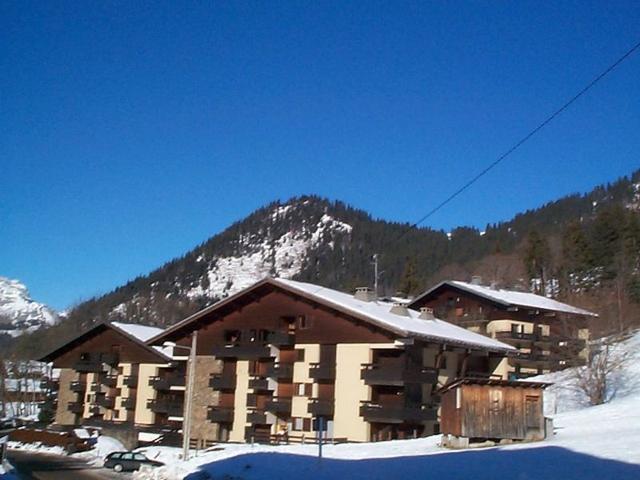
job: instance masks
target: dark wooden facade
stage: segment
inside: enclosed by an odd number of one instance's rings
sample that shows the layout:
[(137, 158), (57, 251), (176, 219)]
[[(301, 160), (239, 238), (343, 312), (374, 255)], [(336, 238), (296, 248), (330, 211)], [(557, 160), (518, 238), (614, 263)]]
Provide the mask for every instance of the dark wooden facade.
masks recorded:
[(543, 391), (548, 384), (540, 383), (485, 379), (463, 378), (449, 384), (441, 390), (442, 401), (441, 408), (441, 432), (445, 435), (472, 440), (524, 440), (531, 441), (545, 439), (545, 420), (543, 412)]
[[(417, 298), (408, 306), (413, 309), (430, 308), (436, 317), (483, 334), (492, 336), (521, 350), (521, 355), (510, 357), (509, 362), (514, 371), (513, 377), (516, 378), (539, 374), (581, 364), (584, 359), (580, 354), (586, 350), (586, 340), (580, 337), (580, 332), (589, 329), (589, 316), (502, 303), (469, 291), (447, 282), (443, 283)], [(488, 332), (487, 327), (491, 321), (510, 320), (515, 324), (498, 331)], [(524, 334), (515, 323), (520, 322), (532, 325), (532, 331)], [(526, 371), (530, 373), (520, 373)]]

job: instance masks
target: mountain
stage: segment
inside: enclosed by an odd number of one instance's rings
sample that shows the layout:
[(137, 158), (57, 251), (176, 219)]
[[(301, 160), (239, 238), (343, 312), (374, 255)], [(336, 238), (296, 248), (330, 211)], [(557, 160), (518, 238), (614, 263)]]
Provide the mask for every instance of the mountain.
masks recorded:
[[(640, 170), (611, 184), (599, 186), (588, 193), (571, 195), (515, 216), (511, 221), (487, 225), (482, 231), (469, 227), (460, 227), (448, 232), (372, 218), (369, 214), (340, 202), (313, 196), (296, 197), (284, 202), (274, 202), (258, 210), (214, 236), (181, 257), (173, 260), (147, 275), (141, 276), (105, 295), (91, 299), (75, 307), (57, 331), (40, 340), (43, 345), (57, 337), (81, 330), (99, 321), (122, 321), (164, 326), (172, 324), (268, 275), (307, 281), (347, 291), (373, 284), (372, 254), (380, 254), (380, 294), (393, 295), (399, 290), (412, 295), (444, 278), (468, 280), (470, 276), (480, 274), (488, 281), (535, 290), (597, 310), (609, 322), (640, 324), (637, 306), (640, 302), (640, 175)], [(25, 352), (34, 348), (25, 337), (21, 347)]]
[(4, 277), (0, 277), (0, 335), (8, 335), (13, 337), (39, 329), (40, 327), (53, 325), (57, 322), (58, 318), (57, 314), (45, 305), (34, 301), (30, 296), (26, 286), (18, 281), (9, 279)]

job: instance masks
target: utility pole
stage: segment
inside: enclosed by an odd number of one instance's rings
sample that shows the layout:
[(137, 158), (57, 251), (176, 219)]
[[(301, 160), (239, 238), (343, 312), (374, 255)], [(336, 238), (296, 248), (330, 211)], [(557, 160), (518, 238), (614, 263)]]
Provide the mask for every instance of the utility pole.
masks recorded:
[(379, 254), (375, 253), (372, 258), (373, 258), (373, 262), (372, 263), (374, 266), (374, 294), (377, 301), (378, 298), (378, 292), (379, 276), (381, 272), (379, 272)]
[(188, 460), (190, 443), (191, 427), (192, 408), (194, 389), (195, 367), (196, 359), (197, 337), (197, 331), (192, 332), (192, 340), (187, 367), (187, 382), (185, 396), (185, 400), (183, 424), (183, 459), (184, 461)]

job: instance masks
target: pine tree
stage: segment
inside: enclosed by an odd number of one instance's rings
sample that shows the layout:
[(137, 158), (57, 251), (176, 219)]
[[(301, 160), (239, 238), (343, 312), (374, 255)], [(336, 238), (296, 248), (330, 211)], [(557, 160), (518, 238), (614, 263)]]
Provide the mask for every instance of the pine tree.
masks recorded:
[(406, 295), (410, 297), (414, 295), (420, 291), (424, 286), (419, 282), (417, 274), (415, 262), (413, 258), (411, 258), (406, 260), (404, 270), (400, 284), (399, 290)]
[(528, 235), (524, 255), (524, 263), (530, 281), (534, 279), (540, 279), (540, 286), (536, 288), (537, 292), (544, 295), (545, 291), (545, 284), (547, 277), (547, 273), (551, 264), (551, 252), (546, 238), (540, 235), (536, 230), (531, 230)]

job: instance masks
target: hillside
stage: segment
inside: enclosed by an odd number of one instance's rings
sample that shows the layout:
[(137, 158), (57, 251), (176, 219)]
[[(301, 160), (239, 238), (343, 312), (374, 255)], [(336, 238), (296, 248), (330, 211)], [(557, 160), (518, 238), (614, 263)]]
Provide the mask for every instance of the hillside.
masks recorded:
[[(510, 221), (487, 225), (483, 231), (463, 226), (447, 233), (426, 227), (412, 229), (407, 225), (373, 218), (365, 212), (336, 201), (310, 196), (269, 204), (188, 252), (147, 275), (139, 277), (103, 296), (86, 301), (73, 309), (61, 327), (39, 341), (43, 349), (56, 339), (100, 321), (123, 321), (166, 326), (249, 285), (266, 275), (298, 279), (348, 291), (356, 287), (373, 283), (371, 255), (381, 253), (380, 294), (394, 294), (399, 290), (412, 295), (443, 278), (468, 279), (471, 274), (480, 274), (488, 281), (496, 281), (508, 287), (515, 285), (572, 301), (602, 313), (604, 332), (611, 327), (622, 328), (639, 322), (637, 306), (640, 300), (640, 170), (611, 184), (600, 186), (586, 194), (574, 194), (518, 215)], [(32, 342), (25, 338), (18, 342), (18, 352), (35, 355)]]

